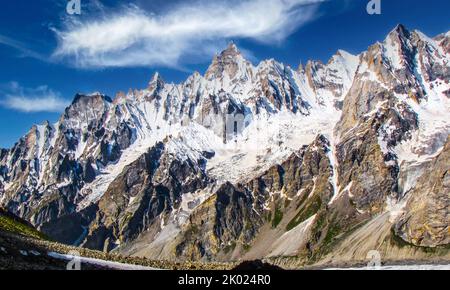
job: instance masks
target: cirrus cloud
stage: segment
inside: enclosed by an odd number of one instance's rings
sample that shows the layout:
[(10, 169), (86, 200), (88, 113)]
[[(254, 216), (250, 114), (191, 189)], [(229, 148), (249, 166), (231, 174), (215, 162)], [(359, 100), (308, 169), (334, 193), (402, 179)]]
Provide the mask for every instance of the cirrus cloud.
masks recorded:
[(77, 67), (88, 68), (142, 66), (155, 66), (180, 67), (186, 64), (205, 60), (222, 48), (225, 42), (230, 39), (249, 39), (268, 44), (278, 44), (304, 24), (314, 18), (317, 10), (317, 4), (327, 0), (260, 0), (202, 1), (198, 0), (175, 5), (158, 14), (150, 14), (136, 6), (128, 6), (111, 15), (104, 14), (94, 19), (67, 23), (63, 29), (55, 30), (58, 40), (58, 46), (53, 54), (53, 58), (65, 60)]

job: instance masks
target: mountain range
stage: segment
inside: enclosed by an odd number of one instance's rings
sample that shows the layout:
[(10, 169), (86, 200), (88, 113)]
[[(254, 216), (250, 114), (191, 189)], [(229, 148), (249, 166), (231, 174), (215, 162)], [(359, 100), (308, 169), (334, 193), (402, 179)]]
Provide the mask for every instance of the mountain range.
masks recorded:
[(156, 72), (145, 89), (119, 93), (113, 99), (100, 93), (78, 94), (56, 123), (36, 125), (10, 149), (0, 149), (0, 206), (30, 223), (46, 235), (61, 243), (133, 257), (144, 257), (158, 260), (219, 262), (260, 259), (288, 268), (311, 264), (355, 263), (365, 261), (370, 250), (378, 250), (383, 260), (450, 260), (450, 172), (450, 31), (432, 38), (398, 24), (385, 38), (357, 56), (339, 49), (327, 63), (309, 61), (295, 69), (271, 59), (260, 62), (257, 66), (246, 60), (233, 42), (215, 57), (204, 75), (196, 72), (181, 84), (168, 83)]

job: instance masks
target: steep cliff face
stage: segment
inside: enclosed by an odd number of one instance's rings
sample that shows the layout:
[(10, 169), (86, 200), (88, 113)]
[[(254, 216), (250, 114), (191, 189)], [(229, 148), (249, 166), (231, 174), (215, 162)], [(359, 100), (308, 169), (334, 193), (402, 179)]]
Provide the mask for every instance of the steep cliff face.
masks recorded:
[[(122, 148), (126, 148), (132, 140), (125, 130), (120, 127), (110, 134), (105, 134), (105, 130), (102, 126), (107, 115), (112, 100), (100, 94), (96, 94), (88, 96), (77, 95), (74, 100), (56, 124), (52, 125), (47, 122), (42, 125), (34, 126), (27, 135), (16, 144), (4, 158), (3, 166), (7, 172), (4, 179), (5, 183), (10, 184), (4, 189), (3, 202), (12, 211), (28, 219), (37, 225), (54, 220), (72, 212), (74, 206), (80, 199), (79, 190), (94, 180), (98, 168), (118, 159)], [(116, 142), (119, 135), (121, 140), (128, 140), (123, 142), (122, 147)]]
[(406, 245), (399, 258), (417, 257), (415, 247), (446, 248), (449, 242), (448, 220), (448, 147), (450, 100), (450, 61), (449, 32), (431, 39), (418, 31), (410, 31), (399, 24), (382, 43), (376, 43), (358, 56), (340, 50), (326, 63), (311, 61), (297, 70), (273, 60), (266, 60), (255, 66), (245, 59), (234, 44), (216, 56), (204, 76), (196, 72), (181, 84), (167, 84), (157, 72), (145, 89), (120, 93), (113, 99), (100, 94), (77, 95), (56, 124), (45, 123), (34, 127), (10, 149), (0, 149), (0, 204), (57, 240), (90, 248), (152, 258), (176, 260), (229, 260), (265, 258), (287, 265), (294, 259), (294, 265), (337, 259), (334, 252), (348, 260), (361, 259), (363, 252), (353, 248), (352, 241), (368, 251), (363, 245), (379, 246), (393, 260), (398, 247), (385, 246), (393, 241)]
[(359, 210), (377, 214), (384, 209), (386, 198), (390, 196), (395, 198), (399, 197), (398, 181), (399, 167), (396, 161), (396, 156), (387, 150), (388, 147), (393, 147), (410, 136), (412, 130), (417, 128), (416, 115), (408, 107), (401, 103), (384, 102), (376, 112), (364, 116), (359, 123), (351, 131), (344, 134), (339, 138), (340, 142), (336, 146), (336, 161), (339, 165), (337, 171), (337, 199), (343, 194), (349, 195)]
[(449, 228), (450, 214), (450, 179), (449, 175), (450, 153), (450, 139), (447, 139), (446, 144), (440, 153), (434, 158), (428, 162), (425, 172), (417, 181), (417, 186), (409, 192), (410, 198), (406, 205), (404, 214), (395, 226), (395, 233), (406, 241), (417, 246), (429, 247), (444, 246), (450, 244), (450, 232)]
[(129, 242), (137, 238), (143, 231), (160, 230), (171, 212), (180, 208), (183, 194), (206, 188), (209, 180), (204, 171), (205, 159), (202, 155), (194, 160), (189, 158), (183, 159), (170, 153), (165, 146), (177, 146), (169, 141), (165, 143), (158, 143), (147, 152), (125, 168), (123, 172), (110, 184), (107, 190), (98, 203), (99, 209), (95, 219), (90, 225), (88, 235), (83, 239), (82, 246), (108, 251), (123, 243)]

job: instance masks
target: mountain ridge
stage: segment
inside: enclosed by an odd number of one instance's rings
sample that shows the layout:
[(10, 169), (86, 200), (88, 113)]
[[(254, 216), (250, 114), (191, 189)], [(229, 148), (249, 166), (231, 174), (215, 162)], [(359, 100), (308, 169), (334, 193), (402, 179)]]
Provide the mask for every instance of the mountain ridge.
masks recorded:
[[(431, 164), (429, 160), (444, 155), (450, 126), (448, 122), (450, 61), (447, 33), (432, 39), (417, 31), (410, 31), (400, 25), (390, 32), (384, 41), (355, 56), (339, 49), (326, 64), (309, 60), (303, 69), (295, 70), (273, 60), (262, 61), (256, 66), (245, 60), (233, 44), (216, 56), (204, 75), (194, 73), (180, 84), (166, 83), (158, 73), (153, 76), (146, 89), (120, 93), (113, 99), (101, 94), (77, 95), (56, 124), (37, 125), (12, 148), (0, 152), (0, 203), (57, 239), (66, 243), (77, 241), (89, 248), (164, 259), (223, 260), (294, 255), (302, 263), (320, 260), (342, 241), (339, 237), (381, 214), (399, 215), (411, 206), (399, 207), (410, 199), (409, 190), (416, 187), (413, 176), (421, 176)], [(429, 234), (426, 229), (416, 230), (414, 237), (406, 231), (416, 227), (394, 217), (395, 233), (412, 246)], [(439, 238), (426, 240), (425, 247), (440, 247), (445, 244), (446, 214), (444, 210), (432, 219), (430, 228), (439, 232)], [(445, 197), (446, 181), (435, 179), (436, 183), (444, 182), (438, 191), (424, 199), (425, 204), (450, 204)], [(296, 246), (291, 249), (286, 241), (293, 241)], [(412, 213), (411, 219), (424, 220)], [(422, 196), (427, 189), (422, 189), (417, 195)]]

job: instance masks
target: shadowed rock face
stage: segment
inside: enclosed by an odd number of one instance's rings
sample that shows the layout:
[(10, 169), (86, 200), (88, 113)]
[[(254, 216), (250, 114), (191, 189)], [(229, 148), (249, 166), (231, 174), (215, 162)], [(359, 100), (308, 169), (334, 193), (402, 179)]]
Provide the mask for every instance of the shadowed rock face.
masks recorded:
[[(384, 210), (386, 196), (398, 196), (398, 179), (399, 169), (398, 165), (395, 161), (395, 156), (388, 152), (383, 152), (379, 140), (389, 146), (394, 147), (400, 142), (409, 138), (411, 131), (417, 128), (417, 118), (415, 114), (401, 104), (394, 105), (389, 104), (380, 108), (375, 115), (365, 117), (351, 132), (346, 132), (342, 134), (341, 141), (336, 147), (339, 167), (338, 172), (340, 189), (351, 195), (351, 199), (359, 210), (367, 210), (374, 213)], [(395, 128), (386, 135), (383, 129), (387, 123), (390, 128)]]
[(112, 182), (98, 204), (99, 209), (94, 220), (89, 227), (89, 231), (81, 245), (90, 248), (108, 251), (119, 245), (136, 239), (142, 232), (161, 225), (168, 214), (180, 207), (181, 198), (183, 194), (204, 188), (209, 181), (201, 166), (203, 160), (189, 160), (182, 161), (167, 152), (163, 143), (157, 143), (153, 148), (125, 168), (123, 172)]
[[(413, 246), (446, 248), (449, 243), (448, 155), (450, 71), (449, 58), (449, 32), (431, 39), (417, 31), (409, 31), (400, 24), (380, 43), (374, 44), (357, 57), (340, 50), (326, 63), (311, 61), (296, 71), (273, 60), (266, 60), (255, 66), (245, 59), (234, 44), (216, 56), (204, 76), (196, 72), (182, 84), (165, 83), (156, 73), (146, 89), (121, 93), (113, 100), (101, 94), (77, 95), (56, 124), (45, 123), (34, 127), (10, 149), (0, 149), (0, 204), (58, 241), (90, 248), (158, 259), (206, 261), (271, 258), (282, 264), (293, 259), (299, 264), (319, 262), (335, 250), (349, 259), (362, 255), (353, 249), (351, 237), (362, 244), (365, 238), (375, 247), (374, 241), (381, 243), (386, 253), (392, 256), (400, 240), (405, 244), (400, 258), (417, 257)], [(229, 116), (246, 118), (241, 129), (236, 122), (231, 132), (227, 130)], [(273, 124), (281, 121), (275, 133), (267, 137), (261, 133), (273, 132)], [(262, 137), (268, 140), (259, 140), (249, 149), (249, 139)], [(264, 120), (262, 128), (253, 125), (256, 120)], [(376, 238), (370, 239), (366, 231), (374, 231)]]

